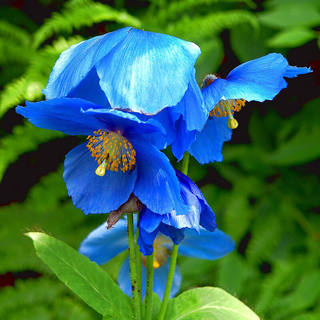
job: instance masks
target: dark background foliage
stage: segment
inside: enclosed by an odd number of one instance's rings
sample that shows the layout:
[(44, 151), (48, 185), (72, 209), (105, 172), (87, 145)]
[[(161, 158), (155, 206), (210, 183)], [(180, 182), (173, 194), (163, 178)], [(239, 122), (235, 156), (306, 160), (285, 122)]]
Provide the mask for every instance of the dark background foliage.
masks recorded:
[[(219, 227), (231, 235), (237, 243), (237, 250), (221, 260), (213, 262), (180, 257), (179, 263), (183, 276), (182, 290), (203, 285), (220, 286), (246, 303), (264, 319), (279, 320), (320, 320), (320, 274), (319, 267), (320, 241), (319, 188), (320, 122), (319, 103), (320, 66), (319, 43), (320, 5), (318, 0), (291, 1), (287, 0), (191, 0), (179, 1), (157, 0), (146, 1), (38, 0), (3, 0), (0, 9), (0, 220), (0, 319), (97, 319), (97, 315), (60, 283), (36, 256), (30, 242), (22, 233), (32, 230), (42, 230), (59, 238), (77, 248), (87, 233), (107, 218), (101, 215), (85, 216), (73, 206), (67, 195), (62, 176), (64, 154), (79, 142), (78, 138), (34, 127), (15, 113), (14, 106), (28, 100), (36, 101), (42, 99), (41, 89), (45, 87), (51, 68), (61, 52), (71, 45), (89, 37), (130, 25), (156, 32), (168, 33), (196, 43), (202, 48), (202, 54), (197, 64), (198, 82), (208, 73), (216, 73), (223, 76), (240, 63), (263, 55), (269, 52), (282, 52), (292, 65), (311, 66), (315, 73), (287, 81), (290, 85), (273, 100), (263, 103), (249, 103), (236, 116), (240, 124), (234, 132), (232, 140), (224, 146), (224, 162), (202, 166), (191, 160), (190, 176), (200, 186), (216, 214)], [(120, 255), (104, 267), (115, 279), (124, 255)]]

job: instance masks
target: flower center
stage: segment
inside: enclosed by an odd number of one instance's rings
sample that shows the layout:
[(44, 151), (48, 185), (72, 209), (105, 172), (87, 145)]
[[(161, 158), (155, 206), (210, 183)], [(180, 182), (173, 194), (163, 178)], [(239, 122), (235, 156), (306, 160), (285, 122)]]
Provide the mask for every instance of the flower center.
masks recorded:
[(109, 131), (104, 131), (99, 129), (99, 130), (92, 132), (95, 134), (87, 137), (88, 142), (86, 146), (89, 150), (91, 152), (91, 156), (96, 160), (99, 165), (95, 172), (98, 176), (104, 176), (106, 170), (118, 172), (120, 168), (121, 172), (126, 172), (134, 169), (136, 162), (136, 152), (133, 148), (132, 144), (124, 137), (122, 136), (120, 131), (115, 132)]
[(214, 108), (208, 113), (211, 117), (215, 116), (216, 117), (224, 117), (228, 116), (229, 117), (228, 124), (229, 128), (234, 129), (238, 127), (238, 123), (236, 119), (234, 119), (233, 114), (234, 112), (238, 112), (240, 111), (242, 107), (244, 107), (246, 101), (243, 99), (231, 99), (227, 100), (220, 100), (220, 102), (216, 104)]
[[(157, 236), (153, 244), (153, 256), (154, 254), (153, 263), (153, 268), (156, 269), (160, 267), (164, 264), (166, 263), (168, 256), (168, 248), (163, 244), (170, 244), (170, 240), (167, 238), (163, 236)], [(146, 264), (146, 257), (142, 255), (142, 260), (144, 264), (145, 266)]]

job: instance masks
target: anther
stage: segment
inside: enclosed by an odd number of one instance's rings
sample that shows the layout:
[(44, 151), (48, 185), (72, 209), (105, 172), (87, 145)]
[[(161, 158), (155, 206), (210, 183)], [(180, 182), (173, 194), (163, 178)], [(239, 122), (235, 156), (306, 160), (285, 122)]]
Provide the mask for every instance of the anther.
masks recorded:
[(99, 165), (95, 171), (96, 175), (100, 176), (104, 176), (105, 174), (105, 173), (107, 166), (105, 159), (102, 163), (102, 164)]

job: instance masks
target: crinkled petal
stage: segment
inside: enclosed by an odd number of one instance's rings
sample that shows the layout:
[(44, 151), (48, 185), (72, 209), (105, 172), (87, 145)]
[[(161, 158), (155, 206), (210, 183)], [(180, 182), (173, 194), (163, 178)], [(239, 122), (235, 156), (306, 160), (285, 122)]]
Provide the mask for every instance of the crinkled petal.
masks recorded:
[(165, 214), (174, 210), (179, 214), (184, 214), (189, 210), (184, 204), (183, 200), (180, 194), (180, 185), (174, 170), (165, 154), (156, 149), (153, 145), (136, 140), (131, 140), (132, 144), (136, 151), (137, 167), (138, 172), (137, 181), (134, 189), (134, 193), (143, 204), (150, 210), (159, 214)]
[(218, 259), (224, 256), (234, 250), (235, 244), (231, 237), (217, 228), (215, 232), (211, 232), (201, 229), (200, 234), (190, 229), (185, 229), (185, 237), (180, 246), (179, 247), (179, 254), (192, 257), (205, 259), (212, 260)]
[(164, 216), (153, 212), (146, 208), (142, 209), (139, 216), (139, 226), (140, 230), (141, 228), (150, 233), (156, 230), (159, 226)]
[(65, 167), (63, 176), (67, 186), (68, 193), (72, 198), (74, 205), (82, 210), (85, 214), (92, 213), (106, 213), (118, 209), (122, 204), (126, 202), (133, 191), (137, 176), (137, 171), (136, 169), (130, 172), (114, 172), (107, 170), (103, 177), (96, 175), (95, 171), (97, 167), (97, 163), (92, 157), (86, 146), (85, 142), (70, 151), (66, 156), (64, 167)]
[[(153, 291), (162, 299), (163, 299), (169, 268), (170, 260), (167, 263), (160, 267), (154, 270)], [(131, 282), (130, 277), (130, 268), (129, 259), (126, 259), (121, 268), (118, 277), (118, 282), (119, 286), (123, 292), (129, 296), (132, 296)], [(182, 278), (178, 266), (176, 266), (170, 296), (170, 298), (174, 297), (178, 293), (181, 286), (181, 282)], [(142, 265), (142, 296), (145, 297), (146, 287), (146, 268)]]
[(228, 117), (215, 118), (217, 117), (213, 117), (208, 120), (206, 125), (202, 131), (197, 136), (195, 141), (188, 150), (191, 155), (194, 156), (199, 163), (203, 164), (216, 161), (222, 161), (223, 158), (222, 153), (222, 147), (224, 142), (230, 140), (232, 135), (232, 130), (228, 126)]
[[(154, 270), (154, 279), (153, 290), (159, 297), (162, 301), (164, 295), (167, 279), (169, 271), (170, 262), (170, 258), (163, 266), (162, 266)], [(179, 270), (178, 266), (176, 266), (172, 284), (172, 286), (170, 294), (170, 298), (172, 298), (179, 292), (181, 285), (182, 278)]]
[(111, 228), (112, 229), (107, 229), (107, 223), (103, 224), (91, 232), (82, 242), (79, 249), (79, 252), (98, 264), (101, 265), (105, 263), (116, 256), (120, 253), (128, 248), (127, 221), (125, 220), (119, 220), (116, 225)]
[(92, 115), (87, 115), (82, 112), (82, 109), (90, 108), (95, 109), (101, 107), (83, 99), (61, 98), (63, 99), (55, 99), (33, 103), (31, 102), (27, 102), (25, 107), (18, 106), (15, 111), (22, 115), (35, 125), (41, 128), (53, 130), (61, 131), (67, 134), (76, 135), (89, 135), (95, 130), (103, 127), (103, 123)]
[(283, 77), (292, 77), (310, 72), (312, 71), (307, 68), (301, 68), (289, 66), (287, 61), (280, 53), (270, 53), (270, 54), (254, 60), (249, 61), (240, 65), (231, 71), (225, 79), (217, 79), (210, 85), (203, 90), (206, 92), (206, 106), (212, 105), (208, 98), (211, 95), (216, 97), (217, 93), (221, 93), (220, 99), (244, 99), (251, 102), (253, 100), (261, 102), (265, 100), (272, 100), (282, 89), (286, 88), (287, 84)]
[(99, 36), (97, 36), (72, 46), (61, 54), (54, 67), (50, 75), (48, 85), (43, 91), (47, 99), (63, 97), (68, 96), (71, 92), (75, 88), (82, 82), (83, 88), (87, 85), (91, 86), (92, 78), (87, 76), (101, 58), (105, 56), (120, 42), (127, 36), (131, 28), (127, 27), (122, 29)]
[(184, 238), (184, 229), (178, 229), (174, 227), (172, 227), (163, 223), (161, 223), (159, 227), (159, 230), (160, 232), (168, 237), (170, 237), (174, 244), (178, 245)]
[(174, 106), (181, 100), (187, 89), (194, 70), (194, 64), (200, 53), (200, 48), (193, 43), (189, 42), (167, 35), (143, 31), (132, 28), (128, 31), (127, 36), (100, 60), (96, 63), (96, 67), (100, 80), (100, 84), (113, 108), (128, 109), (132, 111), (148, 114), (154, 114), (158, 112), (166, 106)]

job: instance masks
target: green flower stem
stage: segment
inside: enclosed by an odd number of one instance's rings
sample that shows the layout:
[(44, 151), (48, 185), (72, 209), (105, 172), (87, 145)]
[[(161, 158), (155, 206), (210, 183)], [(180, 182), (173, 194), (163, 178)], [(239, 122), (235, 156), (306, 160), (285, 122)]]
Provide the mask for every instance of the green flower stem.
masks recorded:
[[(171, 256), (169, 271), (164, 296), (159, 314), (159, 320), (164, 320), (169, 300), (172, 284), (175, 270), (179, 246), (177, 245), (173, 245)], [(183, 158), (181, 170), (183, 174), (187, 175), (189, 166), (190, 154), (186, 151)]]
[(169, 300), (172, 285), (175, 269), (177, 258), (179, 245), (173, 245), (170, 261), (170, 265), (169, 270), (164, 296), (158, 318), (160, 320), (164, 320)]
[(187, 175), (188, 173), (189, 164), (190, 154), (187, 152), (185, 152), (182, 162), (182, 165), (181, 170), (183, 174)]
[(137, 270), (136, 265), (135, 246), (134, 231), (133, 214), (127, 214), (128, 228), (128, 238), (129, 250), (130, 272), (131, 279), (132, 293), (133, 298), (134, 314), (134, 319), (136, 320), (140, 320), (141, 318), (140, 306), (137, 288)]
[[(139, 301), (140, 307), (140, 311), (141, 315), (143, 315), (142, 302), (142, 266), (141, 253), (140, 248), (138, 244), (139, 233), (139, 229), (137, 225), (136, 237), (136, 252), (137, 270), (137, 288)], [(139, 217), (139, 213), (137, 213), (137, 218), (138, 216), (137, 223), (138, 226)]]
[(147, 257), (147, 282), (146, 287), (145, 306), (145, 311), (146, 309), (145, 316), (145, 320), (151, 320), (152, 312), (152, 305), (153, 285), (153, 254), (148, 256)]

